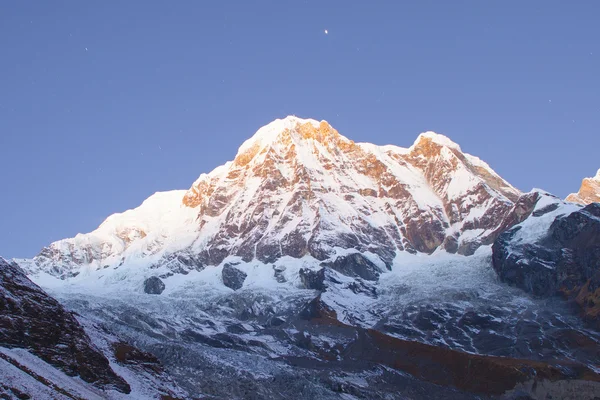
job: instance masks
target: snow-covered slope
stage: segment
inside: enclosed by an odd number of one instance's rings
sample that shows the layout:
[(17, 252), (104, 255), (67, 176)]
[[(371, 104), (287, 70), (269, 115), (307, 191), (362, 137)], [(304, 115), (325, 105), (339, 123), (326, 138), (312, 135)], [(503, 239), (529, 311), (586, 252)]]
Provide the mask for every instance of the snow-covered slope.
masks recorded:
[(491, 244), (491, 236), (520, 194), (482, 161), (461, 151), (460, 147), (445, 136), (430, 132), (422, 133), (411, 147), (381, 146), (365, 143), (355, 143), (341, 135), (325, 121), (288, 117), (263, 127), (240, 147), (234, 160), (198, 178), (188, 191), (176, 191), (154, 194), (136, 209), (111, 216), (96, 231), (53, 243), (32, 260), (19, 260), (20, 265), (33, 275), (49, 274), (62, 279), (92, 275), (118, 282), (135, 270), (142, 276), (153, 274), (168, 276), (221, 264), (229, 257), (245, 262), (272, 263), (283, 257), (299, 258), (308, 257), (318, 262), (352, 251), (376, 255), (375, 264), (389, 267), (400, 252), (431, 253), (438, 249), (470, 255), (483, 243)]
[(579, 204), (586, 205), (595, 202), (600, 202), (600, 168), (594, 177), (587, 178), (583, 179), (580, 189), (577, 193), (573, 193), (567, 196), (566, 201), (574, 202)]
[(158, 253), (174, 252), (188, 244), (192, 243), (197, 235), (194, 223), (197, 211), (183, 205), (181, 201), (186, 191), (172, 191), (156, 193), (148, 198), (137, 208), (109, 216), (96, 230), (88, 234), (79, 234), (73, 238), (58, 241), (43, 249), (34, 260), (16, 260), (31, 275), (42, 271), (63, 278), (85, 275), (97, 270), (110, 267), (116, 269), (126, 261), (130, 264), (140, 263), (145, 265), (153, 260)]

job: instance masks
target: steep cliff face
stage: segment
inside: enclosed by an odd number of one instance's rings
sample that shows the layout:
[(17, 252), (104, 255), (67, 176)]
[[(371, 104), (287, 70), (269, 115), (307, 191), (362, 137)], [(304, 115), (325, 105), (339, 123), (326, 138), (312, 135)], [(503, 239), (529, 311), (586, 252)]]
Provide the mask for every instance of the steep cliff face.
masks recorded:
[(155, 194), (134, 210), (111, 216), (94, 232), (57, 242), (44, 249), (34, 260), (20, 262), (31, 274), (42, 271), (64, 279), (84, 273), (106, 269), (114, 270), (125, 264), (158, 267), (168, 270), (163, 276), (203, 269), (207, 265), (218, 265), (227, 257), (234, 256), (245, 262), (256, 261), (271, 263), (285, 256), (296, 258), (309, 256), (320, 262), (330, 259), (349, 250), (375, 255), (383, 267), (389, 267), (399, 252), (430, 253), (441, 247), (451, 253), (472, 254), (497, 227), (512, 208), (520, 193), (500, 177), (484, 162), (461, 151), (460, 147), (444, 136), (429, 132), (420, 135), (411, 147), (381, 146), (354, 142), (341, 135), (326, 122), (288, 117), (265, 126), (241, 146), (234, 160), (200, 177), (189, 190)]
[(600, 168), (595, 176), (596, 177), (587, 178), (583, 179), (581, 187), (577, 193), (573, 193), (566, 197), (566, 201), (577, 203), (584, 205), (596, 202), (600, 202)]

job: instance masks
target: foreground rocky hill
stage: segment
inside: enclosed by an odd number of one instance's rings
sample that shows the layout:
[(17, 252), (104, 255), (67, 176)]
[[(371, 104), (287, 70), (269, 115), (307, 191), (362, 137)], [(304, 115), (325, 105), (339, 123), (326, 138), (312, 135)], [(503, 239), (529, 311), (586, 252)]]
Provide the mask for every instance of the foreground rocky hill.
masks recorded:
[[(19, 267), (0, 258), (0, 397), (7, 399), (76, 398), (94, 399), (128, 397), (132, 392), (132, 386), (112, 368), (116, 365), (129, 363), (130, 368), (119, 368), (127, 374), (136, 376), (131, 383), (138, 384), (140, 380), (157, 394), (176, 394), (176, 390), (162, 371), (162, 367), (156, 358), (148, 356), (131, 346), (117, 341), (105, 343), (109, 359), (99, 348), (106, 339), (99, 339), (96, 345), (74, 315), (27, 278)], [(153, 376), (146, 381), (141, 375), (147, 374), (149, 366)], [(167, 386), (162, 388), (156, 383), (164, 379)], [(138, 397), (140, 391), (135, 389), (133, 396)], [(149, 361), (151, 365), (143, 363)]]

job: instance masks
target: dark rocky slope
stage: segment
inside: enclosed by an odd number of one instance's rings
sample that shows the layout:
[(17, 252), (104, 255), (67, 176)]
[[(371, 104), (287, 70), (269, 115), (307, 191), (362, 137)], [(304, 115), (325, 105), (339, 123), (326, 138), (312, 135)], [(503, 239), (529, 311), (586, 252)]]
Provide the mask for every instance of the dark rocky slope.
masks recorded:
[[(493, 266), (501, 280), (535, 295), (544, 297), (556, 295), (561, 295), (576, 302), (580, 307), (585, 319), (600, 330), (600, 203), (592, 203), (583, 208), (573, 210), (563, 203), (556, 201), (541, 207), (536, 205), (532, 207), (529, 223), (517, 225), (501, 234), (493, 245)], [(557, 214), (549, 223), (541, 220), (553, 214)], [(536, 224), (535, 219), (540, 219)]]
[[(113, 399), (125, 396), (136, 398), (155, 398), (176, 400), (190, 397), (175, 384), (167, 371), (154, 355), (140, 350), (114, 334), (109, 326), (95, 323), (86, 318), (74, 315), (27, 278), (19, 267), (0, 258), (0, 399), (35, 399), (42, 398), (73, 399), (102, 398)], [(57, 370), (62, 371), (67, 377), (62, 376)], [(119, 373), (127, 378), (128, 382)]]
[[(314, 331), (325, 333), (329, 336), (347, 336), (353, 339), (337, 353), (335, 359), (327, 352), (317, 350), (323, 360), (334, 360), (344, 363), (383, 365), (405, 372), (423, 381), (444, 387), (485, 396), (498, 396), (516, 391), (525, 396), (535, 396), (535, 389), (533, 392), (523, 389), (525, 383), (539, 384), (545, 381), (549, 382), (570, 381), (571, 388), (578, 386), (587, 388), (585, 393), (581, 392), (581, 398), (591, 398), (600, 391), (600, 376), (589, 368), (578, 363), (567, 361), (546, 362), (471, 354), (412, 341), (402, 340), (373, 329), (364, 329), (344, 324), (339, 321), (335, 311), (331, 309), (317, 297), (307, 305), (300, 316), (308, 322), (304, 327), (307, 331)], [(562, 389), (558, 386), (551, 390), (556, 398), (563, 396)]]
[(11, 348), (24, 348), (70, 376), (80, 376), (82, 380), (103, 388), (114, 389), (124, 393), (129, 393), (131, 389), (127, 382), (112, 370), (106, 357), (94, 347), (84, 330), (72, 314), (35, 284), (30, 281), (16, 264), (7, 262), (0, 258), (0, 346)]

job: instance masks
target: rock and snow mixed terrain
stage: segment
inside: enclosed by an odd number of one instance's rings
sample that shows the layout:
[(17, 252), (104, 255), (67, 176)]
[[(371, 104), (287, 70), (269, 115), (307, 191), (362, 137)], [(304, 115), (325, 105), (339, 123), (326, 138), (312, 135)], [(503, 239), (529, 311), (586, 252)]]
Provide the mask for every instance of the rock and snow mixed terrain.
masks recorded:
[(93, 325), (83, 327), (75, 315), (68, 311), (57, 301), (28, 279), (19, 267), (0, 258), (0, 398), (15, 398), (102, 399), (107, 397), (116, 399), (129, 398), (146, 398), (158, 395), (175, 395), (183, 393), (164, 372), (158, 360), (119, 340), (115, 337)]
[(547, 193), (534, 193), (538, 198), (531, 212), (531, 216), (522, 223), (502, 233), (493, 246), (493, 266), (501, 279), (537, 296), (545, 297), (559, 294), (575, 301), (581, 308), (585, 319), (600, 329), (600, 282), (600, 203), (591, 203), (584, 207), (566, 203)]
[[(288, 117), (265, 126), (241, 146), (234, 160), (200, 177), (189, 190), (156, 193), (137, 208), (110, 216), (97, 230), (51, 244), (32, 260), (15, 260), (28, 276), (77, 315), (76, 322), (119, 378), (128, 382), (132, 395), (111, 392), (97, 384), (84, 386), (110, 399), (123, 395), (144, 398), (265, 398), (364, 399), (520, 397), (593, 398), (600, 395), (600, 336), (593, 326), (599, 308), (589, 305), (598, 298), (596, 274), (600, 260), (596, 205), (584, 207), (562, 201), (542, 191), (519, 192), (476, 157), (464, 153), (452, 140), (432, 132), (422, 133), (410, 148), (351, 142), (325, 122)], [(580, 308), (554, 295), (559, 291)], [(6, 367), (0, 373), (15, 373)]]

